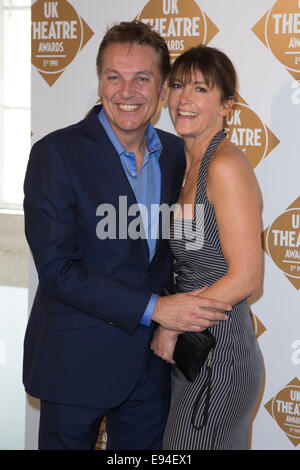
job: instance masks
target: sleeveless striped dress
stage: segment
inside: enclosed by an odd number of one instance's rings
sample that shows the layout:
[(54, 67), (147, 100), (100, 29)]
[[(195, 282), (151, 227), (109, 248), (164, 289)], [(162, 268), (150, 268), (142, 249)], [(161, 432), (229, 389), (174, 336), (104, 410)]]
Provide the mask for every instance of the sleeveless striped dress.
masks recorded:
[[(237, 450), (248, 449), (248, 442), (250, 423), (250, 415), (257, 398), (262, 378), (262, 358), (252, 325), (248, 303), (246, 298), (232, 307), (227, 320), (209, 329), (216, 339), (216, 346), (212, 361), (212, 381), (208, 420), (203, 430), (195, 430), (191, 423), (191, 418), (194, 402), (206, 378), (206, 368), (203, 367), (194, 382), (189, 382), (174, 365), (172, 369), (172, 394), (170, 411), (164, 437), (163, 450)], [(172, 218), (170, 246), (175, 258), (176, 288), (178, 292), (191, 291), (214, 283), (227, 272), (227, 266), (220, 244), (214, 210), (206, 195), (206, 183), (207, 167), (219, 144), (227, 135), (221, 130), (211, 141), (200, 165), (195, 200), (193, 221)], [(204, 399), (199, 408), (196, 424), (200, 423), (204, 406)]]

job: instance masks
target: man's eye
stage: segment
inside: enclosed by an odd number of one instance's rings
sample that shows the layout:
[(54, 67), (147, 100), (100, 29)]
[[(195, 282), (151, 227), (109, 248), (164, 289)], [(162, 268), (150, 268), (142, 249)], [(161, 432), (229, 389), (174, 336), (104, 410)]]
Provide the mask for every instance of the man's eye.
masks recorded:
[(140, 76), (142, 77), (138, 77), (138, 80), (141, 82), (148, 82), (149, 81), (148, 77), (146, 77)]
[(117, 79), (119, 77), (115, 76), (108, 76), (108, 80), (113, 81)]

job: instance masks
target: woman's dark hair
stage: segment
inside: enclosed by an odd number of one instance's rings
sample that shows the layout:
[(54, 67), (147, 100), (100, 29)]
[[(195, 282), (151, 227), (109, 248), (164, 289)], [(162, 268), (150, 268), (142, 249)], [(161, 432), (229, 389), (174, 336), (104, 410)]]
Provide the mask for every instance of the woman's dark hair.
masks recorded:
[(154, 48), (157, 52), (160, 59), (159, 66), (162, 82), (166, 79), (170, 71), (170, 59), (167, 45), (164, 39), (150, 26), (140, 21), (135, 20), (130, 22), (122, 22), (111, 27), (107, 31), (100, 45), (96, 61), (98, 76), (100, 76), (103, 63), (103, 56), (106, 49), (110, 44), (118, 43), (125, 44), (125, 43), (132, 44), (136, 44), (144, 46), (148, 45)]
[(191, 81), (193, 72), (199, 70), (201, 72), (206, 83), (210, 88), (217, 86), (221, 92), (221, 101), (223, 102), (227, 99), (234, 97), (236, 92), (237, 84), (237, 77), (235, 69), (231, 61), (225, 53), (215, 48), (202, 45), (200, 45), (189, 49), (177, 58), (172, 65), (170, 75), (170, 85), (174, 80), (179, 79), (184, 82)]

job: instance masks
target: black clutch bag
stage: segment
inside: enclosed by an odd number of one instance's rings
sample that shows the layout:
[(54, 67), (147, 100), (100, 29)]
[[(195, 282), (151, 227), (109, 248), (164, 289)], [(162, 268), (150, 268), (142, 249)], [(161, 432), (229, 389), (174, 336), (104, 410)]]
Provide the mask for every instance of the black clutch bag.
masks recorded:
[[(206, 361), (206, 378), (204, 383), (199, 391), (194, 403), (191, 420), (193, 427), (198, 430), (202, 430), (207, 423), (210, 399), (211, 387), (211, 380), (212, 374), (211, 363), (214, 349), (216, 345), (216, 341), (214, 337), (207, 329), (202, 332), (186, 332), (179, 335), (177, 341), (173, 354), (173, 358), (178, 369), (180, 370), (187, 380), (193, 382)], [(204, 407), (200, 424), (196, 424), (196, 423), (203, 396), (204, 398)], [(165, 288), (162, 295), (170, 295), (170, 292)]]
[(202, 332), (186, 332), (179, 335), (177, 341), (174, 352), (173, 358), (178, 368), (189, 381), (193, 381), (200, 371), (208, 356), (213, 350), (215, 348), (216, 342), (214, 337), (207, 329)]
[[(206, 378), (194, 402), (191, 419), (192, 425), (196, 430), (202, 430), (207, 423), (210, 400), (212, 371), (211, 366), (212, 357), (216, 342), (214, 337), (207, 329), (202, 332), (186, 332), (178, 336), (178, 339), (174, 351), (173, 358), (178, 368), (189, 381), (193, 381), (199, 373), (201, 368), (207, 359), (206, 368)], [(204, 405), (200, 423), (196, 424), (198, 420), (199, 410), (204, 397)]]

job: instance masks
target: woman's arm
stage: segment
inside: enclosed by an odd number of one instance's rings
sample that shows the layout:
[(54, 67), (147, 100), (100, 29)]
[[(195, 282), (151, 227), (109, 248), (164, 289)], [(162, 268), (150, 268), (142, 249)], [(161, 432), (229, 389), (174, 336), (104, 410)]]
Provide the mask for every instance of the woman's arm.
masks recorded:
[(206, 290), (205, 296), (223, 300), (233, 305), (247, 297), (260, 287), (261, 279), (261, 262), (262, 258), (261, 241), (261, 194), (254, 173), (246, 156), (234, 145), (227, 141), (223, 148), (215, 154), (209, 165), (207, 177), (207, 196), (214, 208), (221, 247), (228, 267), (227, 273)]
[[(222, 251), (229, 269), (225, 275), (205, 290), (203, 297), (219, 299), (233, 305), (252, 294), (259, 287), (261, 280), (261, 261), (262, 257), (261, 244), (261, 194), (254, 173), (249, 162), (244, 154), (232, 144), (226, 142), (225, 146), (216, 153), (209, 166), (207, 177), (207, 195), (209, 200), (214, 207)], [(171, 363), (177, 337), (169, 330), (157, 328), (151, 347), (156, 354)]]
[(173, 355), (179, 332), (167, 329), (161, 326), (159, 326), (155, 331), (153, 337), (150, 348), (152, 349), (154, 353), (162, 359), (171, 364), (175, 364), (173, 359)]

